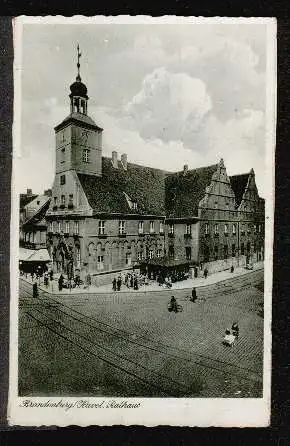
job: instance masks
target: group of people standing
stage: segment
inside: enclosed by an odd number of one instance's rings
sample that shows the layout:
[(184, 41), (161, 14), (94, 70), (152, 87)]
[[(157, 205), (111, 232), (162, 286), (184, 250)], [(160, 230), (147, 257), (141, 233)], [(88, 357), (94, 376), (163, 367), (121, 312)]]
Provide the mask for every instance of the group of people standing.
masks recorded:
[(121, 291), (122, 285), (124, 285), (128, 288), (133, 288), (131, 289), (137, 290), (139, 289), (140, 281), (140, 277), (137, 276), (137, 274), (126, 273), (125, 276), (121, 277), (123, 276), (120, 274), (116, 277), (114, 277), (112, 283), (113, 287), (113, 291)]

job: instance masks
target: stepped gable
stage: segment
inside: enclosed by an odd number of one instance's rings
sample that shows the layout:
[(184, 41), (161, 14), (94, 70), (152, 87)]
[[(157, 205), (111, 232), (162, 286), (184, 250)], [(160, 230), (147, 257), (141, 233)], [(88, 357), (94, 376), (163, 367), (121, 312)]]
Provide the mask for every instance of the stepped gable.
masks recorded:
[(230, 178), (230, 180), (231, 186), (235, 195), (237, 208), (239, 206), (242, 200), (248, 181), (250, 173), (244, 173), (246, 174), (241, 174), (228, 177)]
[(199, 203), (203, 198), (206, 192), (206, 187), (210, 185), (212, 178), (218, 167), (218, 164), (208, 166), (186, 171), (186, 173), (183, 171), (168, 175), (165, 182), (166, 184), (166, 199), (165, 204), (167, 217), (171, 218), (190, 217), (197, 216)]
[[(78, 174), (78, 177), (88, 200), (89, 204), (93, 209), (94, 213), (100, 212), (109, 214), (116, 213), (163, 216), (165, 212), (164, 206), (165, 198), (165, 181), (166, 172), (158, 169), (127, 163), (127, 169), (123, 168), (122, 163), (118, 160), (118, 168), (114, 168), (112, 164), (111, 158), (102, 157), (102, 176), (98, 177), (90, 175)], [(129, 197), (131, 201), (137, 203), (137, 209), (130, 208), (125, 193)]]

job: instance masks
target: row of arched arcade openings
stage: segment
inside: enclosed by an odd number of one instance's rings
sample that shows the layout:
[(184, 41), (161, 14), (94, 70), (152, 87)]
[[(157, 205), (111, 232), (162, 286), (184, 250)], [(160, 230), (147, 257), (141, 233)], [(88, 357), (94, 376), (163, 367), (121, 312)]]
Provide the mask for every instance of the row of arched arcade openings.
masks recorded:
[(98, 272), (115, 270), (129, 268), (137, 264), (146, 259), (160, 258), (164, 256), (164, 245), (161, 240), (157, 240), (147, 245), (142, 241), (134, 240), (130, 241), (117, 241), (101, 243), (89, 242), (82, 253), (80, 244), (75, 242), (75, 245), (69, 245), (63, 239), (55, 246), (51, 245), (49, 251), (53, 266), (54, 272), (61, 272), (73, 276), (75, 270), (85, 269), (91, 272)]

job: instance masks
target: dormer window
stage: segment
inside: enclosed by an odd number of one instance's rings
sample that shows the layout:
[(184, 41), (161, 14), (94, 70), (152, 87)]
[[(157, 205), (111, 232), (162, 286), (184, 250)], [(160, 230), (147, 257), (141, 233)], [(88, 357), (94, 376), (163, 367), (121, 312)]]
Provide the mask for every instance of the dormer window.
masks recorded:
[(132, 203), (132, 208), (133, 210), (137, 210), (137, 203), (135, 202)]

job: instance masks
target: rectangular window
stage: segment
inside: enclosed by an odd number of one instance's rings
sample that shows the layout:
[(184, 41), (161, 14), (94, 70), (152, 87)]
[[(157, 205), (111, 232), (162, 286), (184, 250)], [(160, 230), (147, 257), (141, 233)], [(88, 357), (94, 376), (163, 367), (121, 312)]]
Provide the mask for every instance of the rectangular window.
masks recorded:
[(154, 233), (155, 232), (154, 221), (150, 221), (150, 230), (149, 228), (150, 233)]
[(132, 203), (132, 208), (133, 210), (137, 210), (137, 203), (135, 202)]
[(76, 221), (74, 223), (74, 234), (77, 235), (79, 234), (79, 223), (80, 222)]
[(83, 149), (83, 162), (85, 163), (89, 163), (90, 150), (88, 149)]
[(97, 270), (103, 270), (104, 268), (104, 257), (105, 256), (101, 255), (97, 257)]
[(157, 257), (160, 258), (161, 256), (162, 251), (163, 250), (159, 249), (157, 251)]
[(261, 233), (262, 227), (262, 226), (260, 223), (258, 229), (259, 233)]
[(143, 234), (144, 232), (144, 221), (139, 221), (138, 226), (138, 232), (139, 234)]
[(65, 175), (61, 175), (60, 178), (60, 185), (62, 185), (66, 184), (66, 179)]
[(191, 235), (191, 225), (192, 224), (188, 223), (186, 225), (186, 235)]
[(126, 253), (126, 264), (127, 266), (131, 266), (132, 262), (132, 257), (131, 253)]
[(174, 234), (174, 224), (169, 224), (169, 234)]
[(101, 220), (100, 220), (98, 224), (98, 234), (100, 235), (104, 235), (105, 233), (105, 221)]
[(61, 205), (63, 205), (64, 207), (65, 203), (65, 195), (61, 195)]
[(187, 247), (185, 248), (186, 254), (186, 258), (187, 260), (191, 260), (191, 247)]
[(62, 231), (62, 223), (60, 220), (58, 223), (58, 233), (61, 233)]
[(70, 230), (69, 226), (69, 222), (66, 221), (65, 224), (65, 233), (68, 234), (69, 234), (69, 230)]
[(65, 148), (61, 149), (61, 163), (64, 163), (65, 161)]
[(256, 235), (257, 231), (257, 226), (258, 225), (254, 224), (254, 232)]
[(69, 194), (69, 200), (68, 204), (71, 205), (73, 204), (73, 194)]
[(233, 224), (232, 229), (232, 234), (235, 235), (236, 233), (236, 224)]
[(56, 207), (57, 203), (57, 197), (54, 197), (54, 204)]
[(49, 222), (49, 232), (53, 232), (53, 222)]
[(209, 225), (207, 222), (205, 225), (205, 234), (208, 235), (209, 233)]
[(225, 224), (224, 227), (224, 233), (227, 234), (228, 234), (228, 224)]
[(125, 234), (125, 221), (119, 221), (119, 234), (121, 235)]
[(214, 227), (214, 234), (217, 235), (219, 234), (219, 228), (218, 224), (215, 224)]
[(143, 253), (143, 251), (139, 251), (141, 252), (138, 252), (137, 256), (138, 260), (142, 260), (144, 256)]
[(162, 235), (164, 232), (164, 225), (162, 221), (160, 221), (159, 233), (160, 232)]
[(149, 251), (149, 259), (152, 259), (154, 255), (153, 251), (151, 248)]
[(232, 244), (232, 257), (235, 257), (236, 253), (236, 248), (235, 244)]

